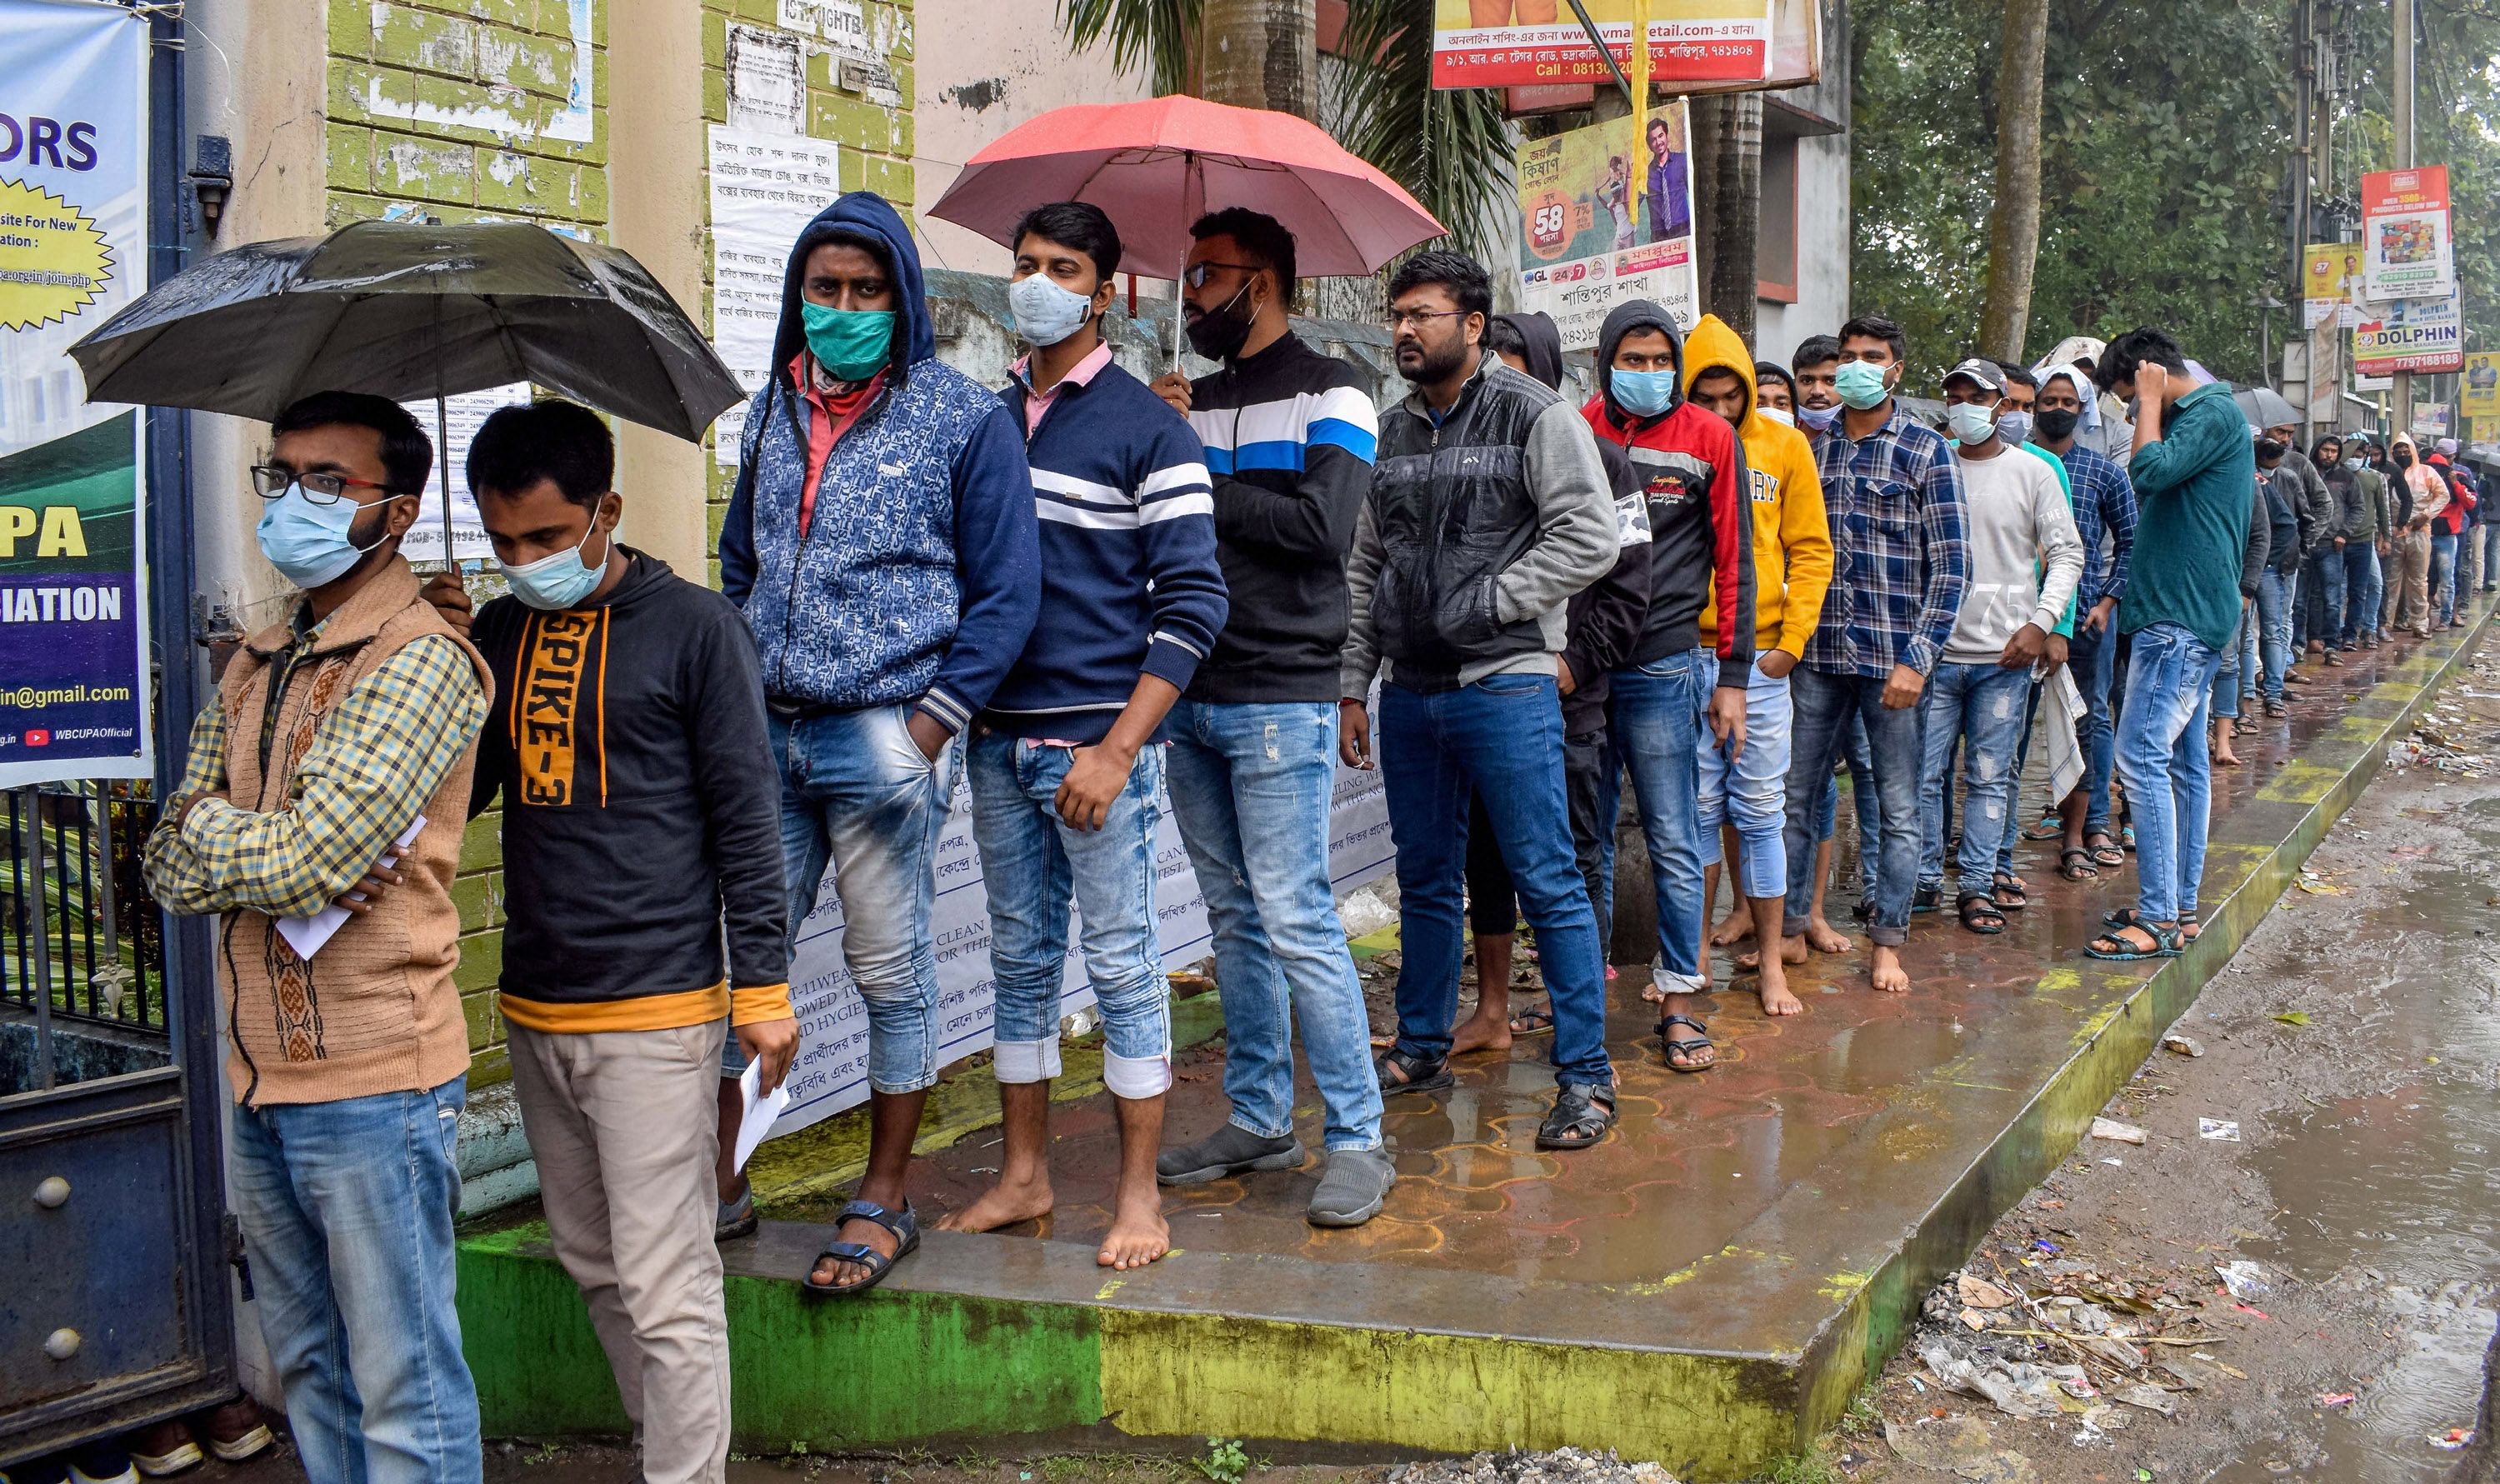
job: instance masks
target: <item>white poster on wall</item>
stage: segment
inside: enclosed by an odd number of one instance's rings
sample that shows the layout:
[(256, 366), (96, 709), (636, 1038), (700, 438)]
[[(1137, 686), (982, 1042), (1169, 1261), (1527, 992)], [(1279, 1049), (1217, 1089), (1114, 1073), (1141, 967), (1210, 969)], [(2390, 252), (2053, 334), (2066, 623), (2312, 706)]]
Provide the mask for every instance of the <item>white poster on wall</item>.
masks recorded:
[[(790, 978), (802, 1041), (789, 1075), (790, 1105), (774, 1125), (774, 1137), (796, 1131), (866, 1101), (870, 1032), (865, 1008), (841, 958), (842, 910), (829, 874), (820, 901), (802, 926)], [(992, 1044), (992, 979), (989, 957), (989, 917), (979, 856), (972, 842), (969, 787), (959, 782), (938, 854), (933, 927), (939, 985), (938, 1065), (944, 1066)], [(1380, 774), (1339, 768), (1331, 812), (1330, 871), (1338, 893), (1387, 874), (1395, 861)], [(1204, 958), (1211, 952), (1205, 907), (1168, 803), (1156, 841), (1157, 907), (1163, 964), (1168, 972)], [(1062, 1015), (1092, 1005), (1073, 924), (1062, 993)]]
[(729, 125), (783, 135), (805, 134), (806, 113), (806, 59), (802, 38), (792, 33), (732, 23), (726, 27), (726, 101)]
[[(446, 473), (454, 492), (451, 520), (453, 556), (462, 561), (491, 558), (492, 550), (465, 475), (469, 447), (486, 417), (499, 408), (531, 402), (534, 390), (527, 381), (450, 396), (444, 400), (442, 441), (423, 494), (418, 518), (402, 542), (402, 554), (412, 562), (444, 562), (443, 502)], [(438, 434), (437, 404), (431, 399), (403, 404), (432, 441)]]
[[(811, 138), (713, 124), (708, 130), (708, 192), (713, 248), (712, 346), (748, 393), (759, 391), (767, 379), (789, 253), (802, 228), (839, 195), (838, 146)], [(723, 468), (738, 465), (745, 404), (725, 412), (714, 424), (715, 458)]]

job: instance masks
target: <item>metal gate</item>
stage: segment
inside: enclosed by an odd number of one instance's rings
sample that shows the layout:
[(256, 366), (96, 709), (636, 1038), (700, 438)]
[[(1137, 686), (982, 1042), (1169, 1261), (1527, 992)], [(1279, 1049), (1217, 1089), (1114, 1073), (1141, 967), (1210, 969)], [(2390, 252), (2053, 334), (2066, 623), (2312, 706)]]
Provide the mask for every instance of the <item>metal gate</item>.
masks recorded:
[[(227, 1222), (222, 1212), (221, 1124), (211, 922), (164, 917), (146, 897), (137, 868), (146, 833), (181, 770), (188, 728), (206, 684), (201, 650), (192, 643), (188, 421), (183, 413), (149, 414), (146, 457), (157, 778), (149, 782), (73, 782), (8, 791), (0, 800), (0, 1466), (227, 1399), (235, 1392)], [(150, 275), (160, 279), (183, 267), (181, 36), (180, 6), (150, 8)]]

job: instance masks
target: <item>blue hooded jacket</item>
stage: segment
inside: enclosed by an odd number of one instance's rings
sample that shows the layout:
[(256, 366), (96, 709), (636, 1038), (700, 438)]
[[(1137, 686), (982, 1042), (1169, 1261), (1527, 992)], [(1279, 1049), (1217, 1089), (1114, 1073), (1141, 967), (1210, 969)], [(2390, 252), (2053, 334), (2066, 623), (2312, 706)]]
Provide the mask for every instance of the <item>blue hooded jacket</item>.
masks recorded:
[[(842, 195), (802, 230), (789, 257), (769, 381), (750, 406), (741, 441), (740, 468), (719, 539), (722, 587), (754, 630), (768, 697), (806, 709), (851, 709), (910, 703), (953, 734), (983, 708), (1025, 648), (1036, 621), (1040, 583), (1036, 506), (1021, 426), (997, 393), (937, 360), (921, 265), (905, 224), (884, 198), (863, 190)], [(800, 288), (807, 255), (828, 241), (851, 241), (877, 252), (892, 272), (898, 318), (886, 383), (828, 454), (806, 537), (800, 536), (799, 511), (808, 470), (808, 424), (814, 409), (792, 379), (790, 365), (806, 346)]]

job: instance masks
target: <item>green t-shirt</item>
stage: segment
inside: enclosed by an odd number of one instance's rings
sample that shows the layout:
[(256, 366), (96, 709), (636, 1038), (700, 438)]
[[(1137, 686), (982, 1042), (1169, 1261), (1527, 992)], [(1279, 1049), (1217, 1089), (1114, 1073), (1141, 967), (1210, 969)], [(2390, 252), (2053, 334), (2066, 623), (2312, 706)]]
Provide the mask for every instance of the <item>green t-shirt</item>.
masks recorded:
[(2119, 607), (2119, 631), (2130, 634), (2162, 621), (2183, 625), (2217, 652), (2230, 643), (2241, 611), (2240, 574), (2256, 480), (2251, 431), (2226, 383), (2216, 380), (2180, 398), (2164, 419), (2161, 438), (2136, 450), (2126, 470), (2138, 499), (2139, 514), (2127, 591)]

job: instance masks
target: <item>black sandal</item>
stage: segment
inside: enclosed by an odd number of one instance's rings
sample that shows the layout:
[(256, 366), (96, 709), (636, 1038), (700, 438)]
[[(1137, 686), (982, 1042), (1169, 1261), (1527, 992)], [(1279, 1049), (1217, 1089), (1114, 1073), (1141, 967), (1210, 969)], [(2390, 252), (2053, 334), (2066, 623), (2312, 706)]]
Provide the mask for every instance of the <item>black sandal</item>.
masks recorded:
[(1520, 1010), (1509, 1018), (1509, 1029), (1514, 1038), (1527, 1038), (1552, 1033), (1555, 1028), (1555, 1017), (1548, 1007)]
[(1375, 1062), (1375, 1073), (1384, 1096), (1411, 1092), (1435, 1091), (1455, 1086), (1455, 1077), (1444, 1059), (1431, 1062), (1393, 1048)]
[[(1654, 1031), (1661, 1039), (1669, 1070), (1686, 1074), (1704, 1072), (1716, 1067), (1715, 1047), (1703, 1023), (1685, 1014), (1671, 1014), (1661, 1019)], [(1680, 1025), (1695, 1033), (1692, 1038), (1672, 1039), (1669, 1035), (1670, 1029)], [(1711, 1060), (1695, 1065), (1691, 1059), (1703, 1052), (1711, 1052)], [(1679, 1056), (1685, 1058), (1685, 1064), (1679, 1066), (1675, 1059)]]
[(2097, 867), (2112, 869), (2123, 867), (2126, 853), (2115, 842), (2107, 832), (2096, 832), (2101, 844), (2094, 845), (2087, 839), (2087, 847), (2093, 864)]
[(1563, 1085), (1534, 1138), (1537, 1149), (1573, 1150), (1590, 1147), (1602, 1140), (1618, 1119), (1613, 1096), (1604, 1089), (1587, 1084)]
[[(877, 1286), (900, 1261), (915, 1251), (922, 1237), (915, 1211), (907, 1201), (899, 1214), (877, 1204), (854, 1199), (842, 1207), (834, 1220), (836, 1230), (853, 1220), (865, 1219), (880, 1226), (899, 1238), (898, 1250), (890, 1257), (864, 1243), (835, 1241), (824, 1247), (802, 1279), (802, 1288), (810, 1293), (830, 1297), (844, 1297), (863, 1293)], [(850, 1284), (820, 1284), (814, 1280), (814, 1270), (828, 1259), (869, 1268), (869, 1276)]]
[(1965, 930), (1981, 936), (1995, 936), (2005, 931), (2006, 918), (1991, 895), (1986, 893), (1964, 892), (1957, 896), (1957, 910), (1961, 925)]
[(2010, 873), (1998, 873), (1992, 878), (1995, 905), (2005, 911), (2021, 911), (2028, 907), (2027, 884), (2021, 877)]
[(1941, 885), (1919, 885), (1914, 890), (1910, 910), (1914, 914), (1934, 912), (1939, 909), (1941, 897)]
[(2135, 962), (2166, 957), (2176, 957), (2183, 951), (2177, 929), (2164, 929), (2139, 923), (2126, 925), (2150, 937), (2156, 946), (2148, 951), (2118, 936), (2125, 928), (2115, 928), (2089, 941), (2084, 950), (2087, 956), (2098, 960), (2117, 962)]
[(2060, 850), (2058, 871), (2061, 877), (2070, 881), (2080, 881), (2097, 878), (2099, 872), (2090, 851), (2080, 847), (2067, 847)]

